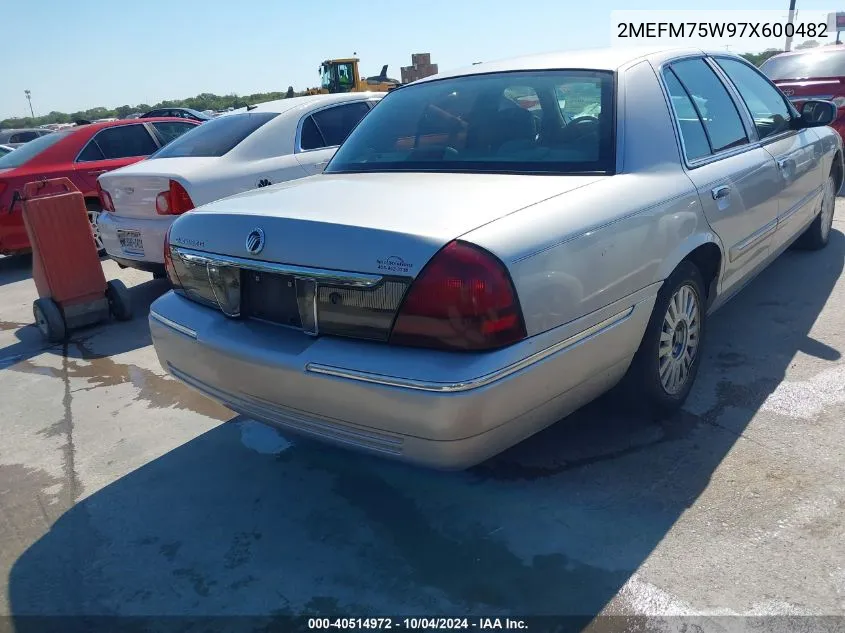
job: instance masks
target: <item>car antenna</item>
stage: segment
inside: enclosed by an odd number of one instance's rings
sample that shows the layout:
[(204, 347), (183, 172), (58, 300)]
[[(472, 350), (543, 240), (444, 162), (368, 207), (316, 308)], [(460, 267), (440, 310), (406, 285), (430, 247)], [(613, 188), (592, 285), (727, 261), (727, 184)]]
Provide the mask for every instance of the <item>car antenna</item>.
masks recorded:
[(257, 108), (259, 106), (255, 105), (251, 105), (247, 104), (246, 106), (246, 110), (249, 111), (250, 111)]

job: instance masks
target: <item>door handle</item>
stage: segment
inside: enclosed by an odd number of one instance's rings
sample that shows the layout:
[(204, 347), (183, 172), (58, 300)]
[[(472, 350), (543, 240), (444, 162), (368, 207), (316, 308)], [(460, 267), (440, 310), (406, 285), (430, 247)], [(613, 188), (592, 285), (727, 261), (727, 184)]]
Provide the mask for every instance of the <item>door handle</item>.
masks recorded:
[(94, 176), (98, 176), (107, 172), (108, 170), (103, 169), (101, 170), (95, 170), (87, 172), (90, 175)]
[(787, 168), (788, 164), (788, 160), (786, 159), (782, 159), (777, 161), (777, 165), (781, 170), (785, 170)]
[(722, 199), (726, 197), (730, 194), (730, 186), (724, 185), (715, 188), (711, 190), (712, 198), (716, 200)]

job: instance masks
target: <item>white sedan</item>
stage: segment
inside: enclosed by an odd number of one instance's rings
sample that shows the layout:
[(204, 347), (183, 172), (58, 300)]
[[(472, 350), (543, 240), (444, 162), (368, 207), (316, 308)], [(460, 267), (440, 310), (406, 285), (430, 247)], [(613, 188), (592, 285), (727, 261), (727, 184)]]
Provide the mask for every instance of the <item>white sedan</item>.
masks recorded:
[(164, 274), (163, 246), (165, 234), (175, 218), (195, 207), (241, 192), (320, 173), (339, 145), (384, 93), (346, 93), (285, 99), (247, 107), (226, 114), (180, 136), (144, 161), (101, 175), (98, 180), (104, 212), (97, 223), (105, 250), (118, 264), (152, 272), (156, 277)]

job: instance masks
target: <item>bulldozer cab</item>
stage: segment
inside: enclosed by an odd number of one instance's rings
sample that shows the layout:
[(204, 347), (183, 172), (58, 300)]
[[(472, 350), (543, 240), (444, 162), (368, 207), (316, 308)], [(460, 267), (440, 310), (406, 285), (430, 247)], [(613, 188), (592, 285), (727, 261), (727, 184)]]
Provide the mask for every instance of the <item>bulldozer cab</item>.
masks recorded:
[(319, 69), (321, 80), (321, 88), (330, 93), (340, 93), (356, 91), (360, 82), (358, 72), (358, 59), (339, 59), (337, 60), (327, 60), (322, 63)]

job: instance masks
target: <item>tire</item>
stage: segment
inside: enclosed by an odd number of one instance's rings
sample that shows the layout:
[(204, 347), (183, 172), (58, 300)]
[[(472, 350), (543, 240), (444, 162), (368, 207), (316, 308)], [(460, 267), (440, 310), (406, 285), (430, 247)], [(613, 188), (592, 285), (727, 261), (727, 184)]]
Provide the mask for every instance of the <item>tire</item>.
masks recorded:
[[(705, 336), (706, 318), (704, 283), (700, 270), (691, 262), (683, 261), (665, 281), (659, 292), (643, 338), (626, 376), (627, 396), (632, 403), (658, 415), (668, 414), (680, 408), (688, 396), (697, 375)], [(680, 318), (672, 318), (677, 316), (678, 305), (682, 307)]]
[(132, 317), (132, 313), (131, 298), (128, 290), (121, 280), (112, 280), (107, 283), (106, 297), (107, 297), (111, 314), (118, 320), (123, 321), (129, 321)]
[(837, 188), (833, 174), (830, 174), (824, 185), (820, 211), (810, 225), (795, 243), (795, 248), (806, 250), (819, 250), (828, 245), (835, 209), (836, 192)]
[(33, 301), (33, 313), (36, 325), (43, 335), (51, 342), (61, 342), (65, 340), (67, 335), (67, 331), (65, 321), (61, 311), (55, 301), (49, 298), (41, 298)]
[(98, 201), (85, 199), (86, 209), (89, 222), (91, 225), (94, 238), (95, 247), (99, 256), (104, 256), (106, 252), (101, 239), (99, 228), (97, 225), (97, 220), (103, 211), (102, 207)]

